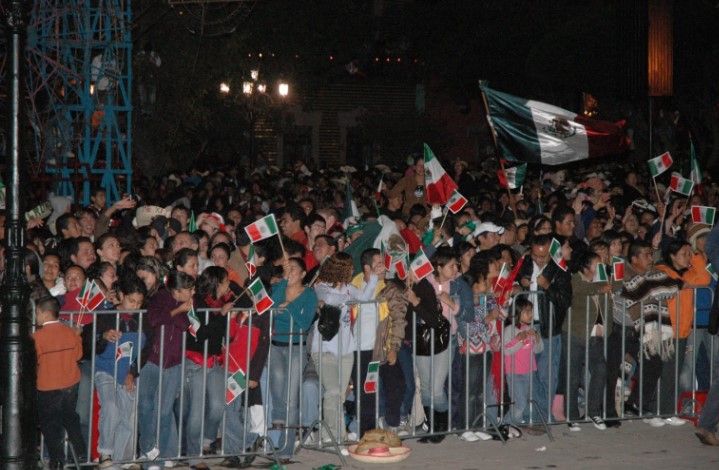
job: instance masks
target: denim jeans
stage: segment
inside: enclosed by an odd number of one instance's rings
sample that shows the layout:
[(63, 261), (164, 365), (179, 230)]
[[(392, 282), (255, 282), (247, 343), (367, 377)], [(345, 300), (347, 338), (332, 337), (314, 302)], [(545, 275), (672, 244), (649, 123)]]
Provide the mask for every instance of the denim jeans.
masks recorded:
[[(305, 349), (301, 355), (299, 345), (287, 346), (280, 346), (272, 345), (270, 349), (269, 386), (272, 403), (271, 421), (272, 425), (282, 425), (295, 428), (299, 423), (299, 395), (302, 374), (306, 361), (304, 357)], [(279, 439), (275, 443), (279, 450), (278, 455), (283, 458), (291, 457), (294, 453), (294, 444), (295, 430), (291, 428), (287, 431), (281, 431)], [(289, 403), (287, 398), (289, 386)], [(291, 368), (288, 375), (288, 366)]]
[(662, 365), (662, 370), (660, 378), (659, 396), (660, 402), (660, 413), (663, 415), (677, 415), (677, 408), (678, 398), (685, 390), (682, 389), (681, 384), (677, 383), (677, 392), (675, 395), (675, 383), (680, 375), (675, 372), (678, 365), (679, 374), (681, 372), (686, 355), (687, 338), (675, 340), (675, 351)]
[[(689, 391), (696, 385), (698, 390), (708, 390), (711, 386), (709, 378), (711, 369), (711, 365), (719, 361), (719, 341), (715, 338), (712, 352), (712, 340), (713, 336), (709, 334), (706, 328), (697, 328), (687, 339), (687, 345), (686, 354), (683, 365), (680, 368), (680, 390)], [(702, 367), (708, 362), (708, 366)]]
[[(219, 427), (225, 407), (225, 391), (226, 383), (224, 366), (216, 365), (211, 368), (206, 369), (206, 387), (203, 392), (203, 381), (206, 368), (190, 360), (185, 361), (185, 394), (184, 399), (189, 407), (185, 429), (186, 455), (191, 456), (199, 455), (203, 445), (208, 445), (216, 440)], [(194, 465), (202, 460), (190, 459), (190, 464)], [(202, 414), (204, 409), (204, 427)]]
[[(250, 411), (248, 408), (247, 419), (245, 419), (245, 407), (244, 403), (245, 393), (235, 399), (228, 405), (226, 405), (226, 416), (223, 440), (224, 451), (226, 454), (241, 453), (250, 448), (257, 438), (258, 434), (251, 432), (251, 426), (249, 417)], [(245, 422), (247, 422), (245, 432)]]
[[(550, 338), (542, 338), (544, 345), (544, 350), (540, 353), (535, 355), (537, 365), (537, 369), (534, 373), (532, 386), (533, 390), (533, 398), (536, 403), (536, 407), (541, 413), (545, 420), (551, 419), (550, 413), (558, 381), (562, 348), (562, 340), (561, 335), (555, 335)], [(533, 415), (532, 422), (539, 422), (539, 416)], [(539, 324), (534, 327), (539, 331)]]
[[(434, 411), (441, 412), (447, 411), (449, 406), (448, 397), (445, 391), (445, 383), (449, 375), (450, 367), (450, 349), (449, 347), (443, 351), (432, 356), (416, 356), (416, 364), (420, 382), (422, 401), (423, 407), (430, 407), (433, 400)], [(431, 369), (433, 366), (433, 376)]]
[(65, 461), (63, 443), (66, 432), (78, 456), (84, 453), (85, 445), (81, 434), (79, 418), (76, 409), (79, 386), (76, 384), (68, 388), (49, 391), (38, 391), (38, 410), (40, 429), (44, 436), (49, 453), (51, 464)]
[[(178, 431), (174, 411), (174, 404), (179, 393), (181, 381), (182, 364), (165, 369), (161, 369), (157, 364), (149, 362), (142, 368), (138, 387), (139, 442), (141, 452), (146, 453), (154, 447), (158, 447), (160, 451), (160, 457), (174, 458), (179, 454), (178, 440)], [(162, 373), (162, 392), (160, 395), (160, 377)], [(159, 415), (159, 435), (157, 435), (158, 413)]]
[(95, 377), (95, 385), (98, 393), (100, 406), (98, 452), (102, 454), (111, 455), (114, 461), (133, 459), (134, 448), (133, 429), (135, 418), (134, 402), (136, 397), (136, 391), (128, 391), (124, 385), (124, 378), (116, 383), (113, 376), (105, 372), (96, 372)]
[[(584, 389), (587, 397), (587, 416), (602, 416), (604, 389), (606, 382), (606, 363), (603, 351), (603, 337), (589, 337), (588, 352), (586, 346), (585, 339), (562, 333), (563, 346), (562, 353), (563, 360), (560, 367), (558, 388), (562, 388), (565, 399), (566, 418), (574, 421), (579, 420), (583, 411), (578, 408), (578, 391), (580, 387)], [(585, 373), (587, 365), (590, 377), (587, 384), (585, 380)], [(567, 372), (567, 362), (570, 364)]]
[(76, 451), (80, 454), (87, 456), (89, 455), (88, 449), (91, 441), (90, 437), (89, 428), (91, 421), (91, 416), (90, 409), (93, 399), (93, 393), (91, 385), (92, 371), (92, 365), (90, 360), (83, 360), (78, 363), (81, 374), (81, 378), (78, 386), (76, 410), (80, 421), (80, 427), (84, 442), (86, 443), (87, 447)]
[(319, 382), (319, 378), (313, 361), (310, 359), (308, 361), (303, 374), (302, 391), (302, 427), (310, 427), (314, 422), (320, 418), (320, 413), (319, 408), (320, 404), (321, 388)]
[(474, 421), (479, 414), (483, 412), (483, 403), (486, 399), (485, 384), (486, 377), (491, 365), (492, 359), (492, 353), (488, 352), (484, 354), (470, 355), (459, 355), (461, 362), (462, 371), (466, 372), (467, 361), (469, 361), (469, 373), (464, 379), (465, 385), (461, 387), (460, 394), (461, 400), (458, 409), (460, 420), (457, 424), (461, 428), (468, 429), (473, 427)]
[(719, 361), (714, 361), (713, 368), (713, 382), (709, 391), (697, 425), (697, 427), (705, 429), (715, 433), (719, 422)]
[(512, 424), (516, 426), (523, 424), (525, 412), (529, 407), (530, 389), (530, 383), (532, 374), (512, 374), (507, 377), (509, 392), (512, 399), (512, 404), (508, 413), (504, 415), (503, 423), (508, 424)]
[(404, 375), (405, 389), (402, 400), (401, 409), (400, 413), (402, 418), (408, 421), (412, 410), (413, 403), (415, 392), (415, 381), (414, 368), (411, 343), (407, 342), (403, 342), (400, 350), (398, 354), (398, 362)]

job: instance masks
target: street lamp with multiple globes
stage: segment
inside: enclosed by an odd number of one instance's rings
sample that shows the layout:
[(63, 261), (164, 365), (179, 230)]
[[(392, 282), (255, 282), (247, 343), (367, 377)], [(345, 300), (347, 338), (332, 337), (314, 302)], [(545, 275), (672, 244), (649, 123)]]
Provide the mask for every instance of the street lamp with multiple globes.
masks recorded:
[[(232, 98), (245, 113), (250, 127), (249, 131), (250, 135), (250, 163), (251, 171), (254, 170), (255, 150), (255, 128), (258, 118), (266, 113), (277, 104), (271, 93), (268, 93), (268, 88), (266, 83), (260, 80), (259, 70), (253, 69), (250, 73), (250, 80), (246, 80), (242, 82), (242, 94), (236, 97), (232, 95), (231, 83), (225, 82), (220, 83), (219, 90), (222, 95)], [(277, 96), (284, 101), (289, 94), (289, 84), (283, 80), (280, 80), (277, 85)]]

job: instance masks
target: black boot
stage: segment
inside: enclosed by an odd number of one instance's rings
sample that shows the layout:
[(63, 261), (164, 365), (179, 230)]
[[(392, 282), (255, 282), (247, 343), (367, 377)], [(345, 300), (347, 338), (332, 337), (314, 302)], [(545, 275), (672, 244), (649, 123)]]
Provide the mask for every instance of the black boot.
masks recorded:
[[(437, 433), (447, 431), (448, 427), (448, 411), (440, 412), (434, 411), (434, 432)], [(441, 434), (439, 435), (435, 435), (429, 438), (429, 441), (436, 444), (441, 443), (445, 438), (445, 434)]]
[[(432, 415), (431, 408), (425, 406), (424, 409), (425, 418), (424, 422), (421, 427), (423, 431), (428, 432), (431, 428), (431, 417)], [(430, 437), (429, 436), (421, 438), (417, 441), (421, 443), (426, 443), (430, 442)], [(435, 417), (435, 427), (437, 426), (436, 419), (436, 414)]]

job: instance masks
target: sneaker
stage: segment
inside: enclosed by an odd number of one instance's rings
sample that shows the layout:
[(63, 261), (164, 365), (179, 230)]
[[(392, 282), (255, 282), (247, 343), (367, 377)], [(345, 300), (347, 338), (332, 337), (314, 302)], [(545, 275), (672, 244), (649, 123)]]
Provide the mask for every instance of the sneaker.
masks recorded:
[(350, 455), (348, 449), (344, 446), (340, 446), (340, 453), (344, 456), (348, 456)]
[(404, 426), (395, 426), (397, 427), (390, 426), (388, 429), (389, 431), (394, 433), (401, 437), (409, 435), (409, 433)]
[(518, 438), (522, 436), (522, 431), (518, 428), (512, 425), (508, 425), (507, 428), (507, 432), (509, 437), (512, 438)]
[(141, 455), (140, 460), (144, 460), (153, 461), (157, 459), (160, 453), (159, 448), (155, 447), (152, 448), (152, 449), (145, 454)]
[(593, 416), (589, 419), (597, 429), (603, 431), (607, 429), (607, 426), (603, 419), (599, 416)]
[(142, 468), (139, 464), (131, 463), (127, 463), (129, 464), (124, 464), (119, 467), (123, 470), (142, 470)]
[(347, 435), (347, 440), (352, 442), (356, 442), (360, 439), (358, 439), (358, 434), (354, 432), (349, 432)]
[(568, 427), (571, 432), (576, 432), (581, 431), (581, 428), (578, 423), (570, 423), (569, 422)]
[(685, 425), (687, 421), (678, 417), (670, 417), (665, 419), (664, 418), (664, 422), (670, 425), (675, 426), (680, 426)]
[(178, 462), (170, 460), (168, 460), (164, 462), (164, 468), (172, 468), (178, 466)]
[(489, 434), (481, 431), (475, 431), (474, 433), (477, 438), (482, 441), (486, 441), (491, 440), (493, 439), (492, 435)]
[(318, 431), (312, 430), (314, 431), (309, 432), (306, 437), (304, 441), (304, 445), (313, 445), (317, 443), (318, 437)]
[(161, 467), (158, 465), (150, 465), (147, 470), (161, 470)]
[(480, 439), (474, 432), (470, 431), (466, 431), (459, 436), (459, 440), (460, 439), (467, 442), (475, 442), (480, 440)]
[(99, 460), (98, 468), (108, 468), (112, 466), (113, 466), (113, 462), (111, 456), (106, 454), (101, 454)]
[(648, 418), (643, 420), (643, 422), (648, 424), (653, 427), (657, 427), (656, 428), (664, 426), (666, 424), (664, 420), (662, 418), (654, 417), (652, 418)]

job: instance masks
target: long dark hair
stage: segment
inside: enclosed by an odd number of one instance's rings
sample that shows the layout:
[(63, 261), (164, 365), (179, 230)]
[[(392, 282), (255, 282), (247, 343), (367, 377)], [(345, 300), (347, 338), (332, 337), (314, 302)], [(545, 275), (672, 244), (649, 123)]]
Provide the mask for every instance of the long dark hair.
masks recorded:
[(189, 275), (183, 272), (175, 270), (171, 270), (167, 277), (166, 287), (171, 291), (183, 289), (190, 289), (195, 287), (195, 280)]
[(200, 297), (204, 298), (209, 296), (217, 301), (217, 290), (220, 284), (226, 280), (228, 276), (226, 269), (215, 266), (210, 266), (205, 269), (197, 279), (196, 284), (196, 292)]

